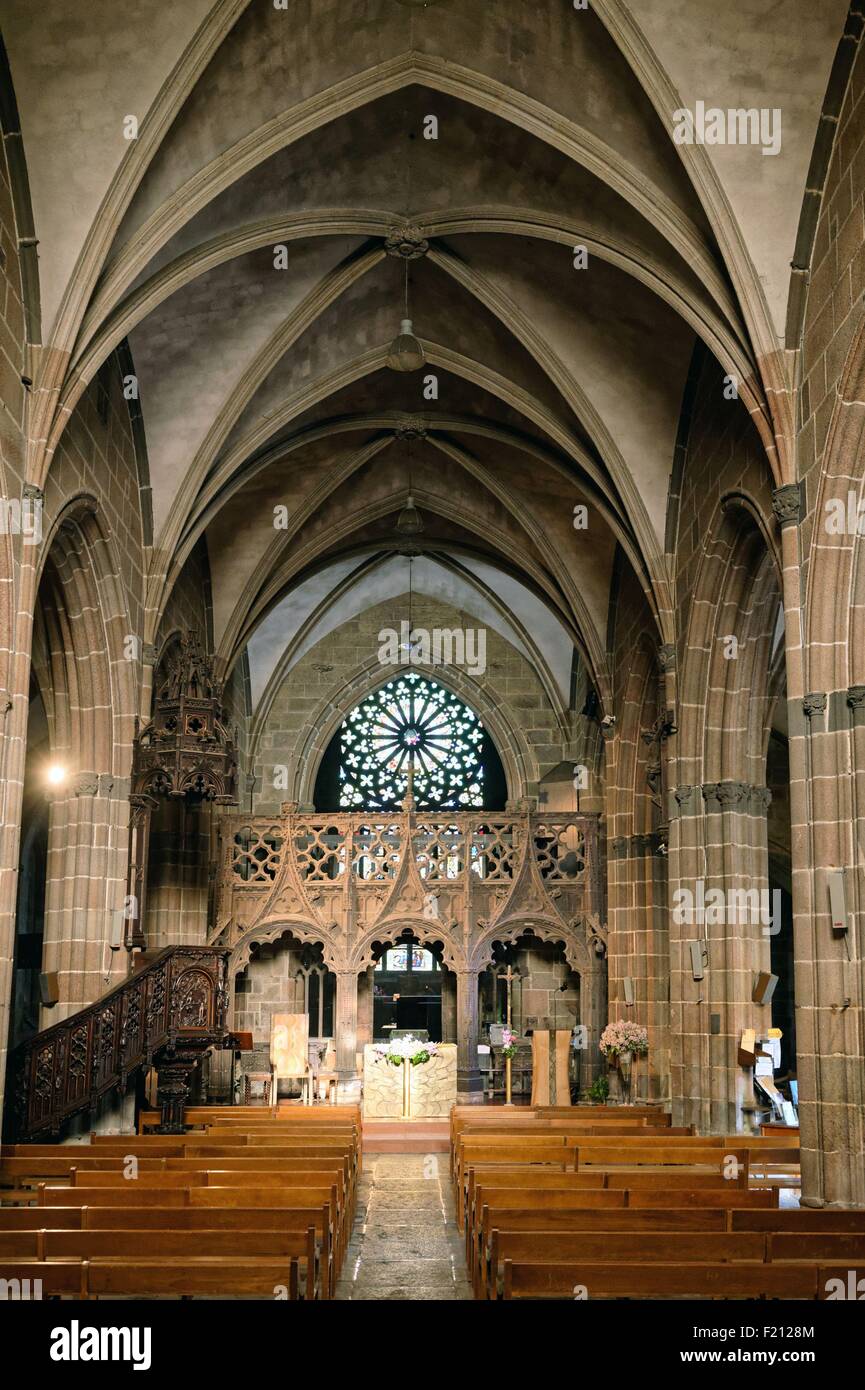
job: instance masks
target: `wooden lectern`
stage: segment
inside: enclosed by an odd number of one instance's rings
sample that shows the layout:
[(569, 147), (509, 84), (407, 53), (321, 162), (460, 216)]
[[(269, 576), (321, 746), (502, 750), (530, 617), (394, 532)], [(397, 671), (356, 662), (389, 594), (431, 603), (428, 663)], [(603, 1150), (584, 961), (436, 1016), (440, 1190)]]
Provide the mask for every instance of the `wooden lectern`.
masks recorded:
[(571, 1102), (569, 1072), (569, 1059), (572, 1030), (547, 1026), (541, 1026), (531, 1029), (532, 1051), (532, 1083), (531, 1106), (569, 1106)]

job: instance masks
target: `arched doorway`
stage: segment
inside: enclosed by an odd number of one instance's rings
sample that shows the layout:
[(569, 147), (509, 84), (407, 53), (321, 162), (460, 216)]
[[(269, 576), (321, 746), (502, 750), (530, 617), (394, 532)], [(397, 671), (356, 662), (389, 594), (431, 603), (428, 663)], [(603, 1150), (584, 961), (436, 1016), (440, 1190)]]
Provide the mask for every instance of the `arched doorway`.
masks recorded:
[[(563, 943), (543, 940), (529, 930), (510, 942), (493, 942), (492, 963), (478, 976), (479, 1061), (485, 1080), (487, 1097), (496, 1101), (504, 1095), (504, 1067), (500, 1048), (501, 1028), (507, 1021), (508, 972), (511, 977), (511, 1025), (519, 1040), (517, 1053), (512, 1062), (513, 1098), (527, 1102), (531, 1094), (531, 1032), (536, 1028), (575, 1029), (582, 1021), (582, 979), (567, 960)], [(572, 1096), (577, 1099), (583, 1079), (580, 1052), (574, 1049), (571, 1058), (570, 1076)]]
[[(314, 1068), (332, 1069), (334, 1064), (336, 976), (326, 966), (321, 944), (304, 942), (287, 929), (276, 940), (252, 943), (247, 963), (235, 975), (233, 1026), (238, 1033), (252, 1033), (253, 1049), (242, 1061), (243, 1070), (260, 1072), (269, 1070), (274, 1016), (299, 1013), (307, 1018), (310, 1061)], [(280, 1084), (280, 1095), (299, 1095), (299, 1086)]]
[(421, 944), (413, 938), (402, 938), (395, 945), (384, 947), (379, 951), (372, 972), (372, 1041), (384, 1041), (395, 1032), (408, 1031), (427, 1034), (430, 1041), (444, 1042), (443, 1023), (445, 969), (441, 963), (441, 951)]

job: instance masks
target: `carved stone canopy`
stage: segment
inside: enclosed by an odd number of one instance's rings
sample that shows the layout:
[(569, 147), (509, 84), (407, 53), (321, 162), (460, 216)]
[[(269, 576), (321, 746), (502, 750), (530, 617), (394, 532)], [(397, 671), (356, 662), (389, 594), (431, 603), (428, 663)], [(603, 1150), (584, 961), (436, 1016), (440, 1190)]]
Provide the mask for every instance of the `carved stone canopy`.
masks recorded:
[(237, 764), (235, 743), (227, 726), (221, 685), (214, 677), (211, 658), (207, 657), (195, 632), (188, 632), (169, 648), (156, 675), (152, 719), (134, 739), (132, 793), (178, 798), (202, 799), (224, 805), (237, 803)]

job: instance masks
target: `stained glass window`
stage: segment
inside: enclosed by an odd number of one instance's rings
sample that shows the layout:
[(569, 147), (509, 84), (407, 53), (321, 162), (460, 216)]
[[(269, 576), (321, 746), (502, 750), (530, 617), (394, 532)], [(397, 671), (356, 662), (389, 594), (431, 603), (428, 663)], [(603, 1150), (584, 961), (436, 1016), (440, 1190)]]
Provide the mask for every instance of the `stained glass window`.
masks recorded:
[(391, 972), (433, 972), (439, 968), (433, 953), (429, 950), (416, 944), (404, 944), (389, 949), (384, 953), (375, 966), (375, 970)]
[(484, 768), (483, 763), (484, 728), (477, 715), (446, 688), (414, 671), (388, 681), (353, 709), (340, 729), (340, 805), (343, 810), (374, 809), (389, 810), (401, 806), (406, 790), (411, 755), (414, 759), (414, 796), (418, 809), (466, 809), (483, 807)]

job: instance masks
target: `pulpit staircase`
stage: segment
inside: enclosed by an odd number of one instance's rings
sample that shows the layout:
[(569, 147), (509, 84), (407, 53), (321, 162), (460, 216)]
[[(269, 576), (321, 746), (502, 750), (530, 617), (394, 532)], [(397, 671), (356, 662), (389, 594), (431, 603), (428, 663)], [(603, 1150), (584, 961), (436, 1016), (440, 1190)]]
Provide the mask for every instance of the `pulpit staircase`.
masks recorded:
[(134, 973), (90, 1005), (20, 1044), (10, 1056), (9, 1139), (17, 1143), (55, 1138), (72, 1118), (85, 1112), (95, 1113), (100, 1102), (112, 1093), (123, 1096), (140, 1071), (157, 1068), (159, 1097), (165, 1133), (183, 1129), (183, 1111), (195, 1069), (210, 1048), (227, 1046), (227, 951), (213, 947), (172, 946), (148, 956)]

